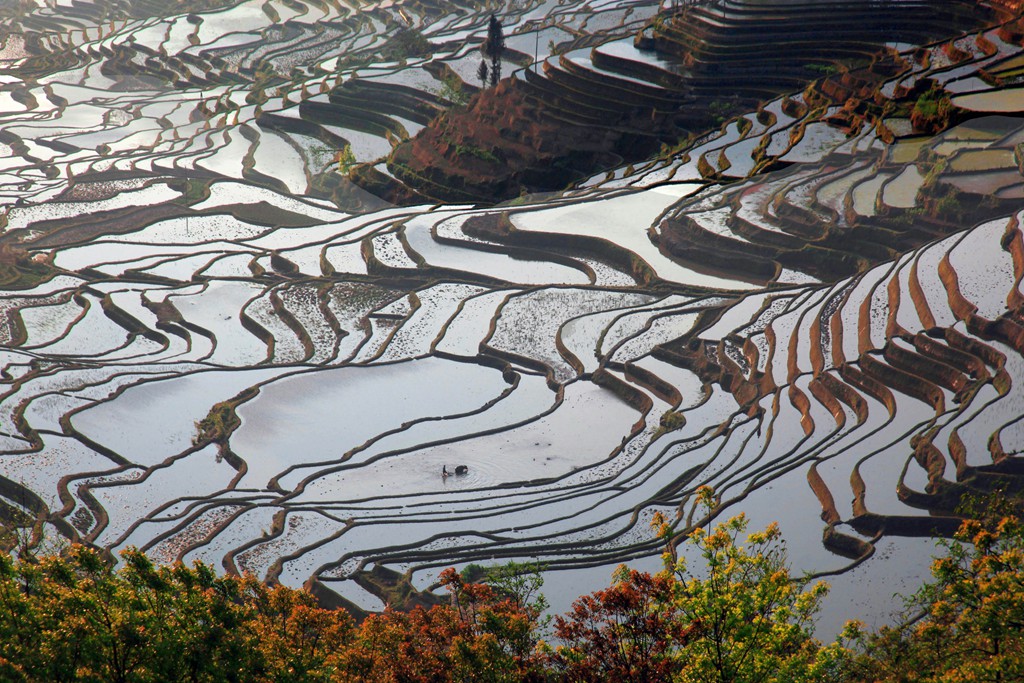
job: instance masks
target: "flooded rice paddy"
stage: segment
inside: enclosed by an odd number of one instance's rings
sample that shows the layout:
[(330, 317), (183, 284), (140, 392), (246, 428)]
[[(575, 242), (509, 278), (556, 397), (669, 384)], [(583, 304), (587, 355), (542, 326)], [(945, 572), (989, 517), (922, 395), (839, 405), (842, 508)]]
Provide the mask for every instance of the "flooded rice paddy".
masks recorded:
[[(439, 65), (464, 73), (466, 56), (482, 37), (488, 14), (455, 3), (438, 14), (393, 3), (222, 2), (193, 13), (107, 18), (108, 4), (96, 2), (41, 4), (30, 18), (9, 19), (0, 60), (0, 204), (4, 257), (0, 362), (0, 502), (8, 519), (45, 521), (49, 533), (116, 551), (134, 544), (162, 561), (197, 560), (297, 586), (317, 583), (362, 610), (382, 609), (384, 602), (357, 579), (374, 567), (390, 568), (424, 591), (445, 566), (520, 560), (543, 562), (560, 610), (578, 593), (602, 586), (618, 561), (651, 566), (659, 551), (648, 521), (662, 511), (683, 531), (702, 522), (693, 508), (697, 487), (714, 486), (724, 516), (746, 511), (754, 527), (780, 520), (796, 571), (830, 573), (844, 615), (874, 618), (891, 606), (862, 595), (864, 583), (925, 574), (929, 536), (956, 524), (942, 491), (984, 490), (984, 480), (1007, 473), (1024, 446), (1019, 394), (1024, 383), (1022, 206), (1010, 198), (975, 207), (972, 197), (1016, 196), (1023, 129), (1017, 90), (960, 89), (955, 101), (976, 115), (941, 135), (886, 143), (876, 127), (844, 132), (794, 92), (648, 163), (622, 165), (553, 195), (528, 195), (504, 205), (393, 206), (347, 184), (334, 159), (345, 144), (364, 163), (389, 153), (398, 114), (314, 116), (315, 105), (352, 80), (413, 90), (439, 108)], [(621, 41), (655, 12), (651, 3), (617, 2), (605, 13), (577, 2), (524, 2), (510, 7), (505, 19), (510, 42), (549, 58), (548, 37), (602, 31), (606, 55), (649, 69), (670, 69), (664, 59)], [(896, 85), (932, 76), (959, 83), (1016, 55), (992, 31), (996, 52), (978, 50), (955, 76), (942, 61), (907, 58)], [(398, 21), (414, 22), (431, 53), (387, 61), (380, 50)], [(588, 47), (565, 56), (596, 72)], [(405, 135), (431, 118), (410, 110)], [(50, 54), (19, 49), (21, 33)], [(346, 188), (347, 202), (324, 190), (327, 181)]]

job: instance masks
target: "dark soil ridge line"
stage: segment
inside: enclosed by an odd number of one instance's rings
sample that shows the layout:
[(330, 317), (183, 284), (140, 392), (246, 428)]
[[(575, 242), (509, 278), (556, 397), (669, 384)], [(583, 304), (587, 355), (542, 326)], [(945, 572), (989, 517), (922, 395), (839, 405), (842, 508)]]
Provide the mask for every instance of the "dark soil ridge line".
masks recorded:
[(238, 312), (238, 317), (242, 327), (254, 336), (266, 346), (266, 357), (256, 365), (274, 365), (274, 352), (276, 344), (276, 339), (273, 334), (246, 312), (246, 308), (253, 304), (260, 296), (255, 296), (248, 301)]
[[(459, 239), (438, 234), (435, 225), (431, 227), (431, 238), (439, 244), (459, 248), (504, 255), (516, 260), (520, 260), (528, 262), (550, 262), (565, 266), (586, 274), (593, 286), (596, 280), (596, 275), (590, 267), (578, 259), (556, 252), (529, 247), (522, 247), (511, 244), (498, 245), (493, 243)], [(522, 287), (521, 283), (504, 281), (510, 287)], [(479, 239), (490, 239), (482, 232), (475, 236)], [(472, 237), (471, 233), (465, 233)]]
[[(525, 546), (514, 541), (497, 538), (494, 543), (485, 546), (479, 543), (441, 551), (424, 551), (405, 553), (399, 552), (415, 546), (402, 546), (382, 549), (366, 557), (359, 565), (364, 566), (372, 562), (395, 564), (416, 564), (409, 572), (448, 565), (482, 560), (513, 559), (537, 555)], [(648, 542), (635, 542), (627, 545), (589, 553), (584, 560), (578, 553), (570, 552), (579, 546), (575, 541), (546, 543), (547, 556), (562, 551), (566, 559), (556, 561), (544, 560), (545, 570), (594, 567), (606, 565), (618, 560), (622, 562), (647, 557), (661, 546), (656, 538)], [(601, 541), (614, 541), (617, 536), (608, 536), (596, 539), (595, 547)], [(431, 537), (431, 541), (443, 540), (450, 535), (445, 534)], [(638, 513), (634, 512), (629, 526), (634, 526), (639, 517)], [(533, 540), (533, 542), (559, 538), (553, 535)], [(584, 530), (593, 528), (598, 525), (588, 525)], [(473, 534), (487, 537), (488, 534)]]
[[(4, 322), (6, 325), (9, 337), (8, 346), (23, 349), (36, 347), (26, 347), (28, 332), (21, 314), (24, 309), (38, 308), (62, 305), (71, 301), (73, 292), (69, 290), (64, 290), (42, 296), (32, 297), (26, 297), (22, 299), (22, 305), (13, 306), (3, 311)], [(0, 288), (4, 291), (10, 291), (5, 283), (0, 283)], [(70, 327), (70, 323), (62, 336), (66, 336)], [(11, 297), (6, 300), (11, 302)]]
[(567, 249), (598, 261), (632, 277), (645, 290), (668, 290), (677, 293), (694, 295), (698, 288), (685, 288), (661, 279), (649, 265), (635, 253), (604, 239), (584, 236), (528, 231), (517, 228), (512, 220), (513, 212), (503, 212), (499, 214), (485, 214), (472, 217), (463, 223), (462, 230), (471, 237), (496, 242), (506, 248), (520, 248), (531, 252), (535, 249), (547, 254), (552, 249)]
[[(261, 538), (254, 538), (228, 551), (222, 558), (222, 565), (229, 574), (242, 575), (236, 562), (236, 558), (250, 550), (256, 548), (260, 545), (277, 540), (285, 534), (285, 520), (289, 511), (285, 509), (279, 509), (273, 516), (269, 533), (265, 532)], [(187, 526), (182, 533), (188, 532)], [(276, 507), (272, 504), (265, 507)]]
[[(970, 373), (973, 375), (978, 375), (981, 373), (976, 372), (976, 369)], [(986, 379), (987, 381), (987, 377), (983, 377), (981, 380), (982, 384)], [(799, 329), (799, 325), (794, 329), (797, 330)], [(826, 503), (826, 508), (827, 506), (828, 501), (823, 501)], [(851, 293), (852, 293), (852, 288), (848, 291)], [(830, 377), (830, 375), (825, 375), (826, 377)], [(847, 298), (849, 295), (850, 294), (846, 294)], [(875, 286), (877, 287), (877, 283)], [(880, 280), (879, 283), (880, 285)], [(967, 365), (969, 364), (964, 364)], [(859, 410), (858, 412), (860, 412)], [(915, 262), (916, 264), (916, 261)], [(794, 333), (795, 335), (795, 332)]]
[[(186, 217), (229, 215), (240, 221), (273, 228), (282, 227), (307, 227), (319, 224), (317, 220), (304, 215), (278, 208), (264, 201), (251, 204), (233, 204), (197, 211), (175, 199), (160, 204), (145, 206), (134, 206), (91, 213), (83, 213), (72, 219), (49, 219), (32, 223), (32, 230), (49, 231), (39, 237), (23, 242), (26, 247), (33, 249), (48, 249), (69, 247), (90, 243), (107, 235), (125, 235), (140, 231), (151, 225), (165, 220)], [(200, 197), (196, 202), (208, 198), (209, 189), (205, 188), (206, 197)], [(197, 244), (212, 243), (220, 240), (212, 239)], [(14, 231), (8, 235), (17, 235), (22, 231)]]
[[(226, 487), (206, 495), (198, 496), (183, 496), (168, 500), (131, 524), (121, 536), (109, 543), (108, 547), (114, 547), (121, 544), (145, 523), (156, 523), (166, 520), (174, 520), (174, 516), (161, 518), (161, 513), (179, 504), (186, 503), (197, 505), (207, 502), (212, 503), (217, 501), (211, 496), (236, 491), (235, 486), (245, 474), (246, 467), (243, 461), (242, 466)], [(144, 552), (170, 537), (177, 528), (170, 531), (159, 534), (145, 544), (141, 548)], [(147, 470), (144, 477), (148, 477), (151, 472), (168, 467), (173, 463), (166, 462)], [(191, 505), (178, 514), (179, 518), (191, 514)], [(175, 461), (188, 456), (179, 454), (173, 458)], [(199, 452), (195, 449), (190, 449), (188, 455)], [(188, 549), (177, 558), (179, 562), (182, 556), (192, 549)], [(108, 485), (117, 486), (116, 482)]]
[(294, 315), (287, 308), (283, 302), (277, 289), (271, 289), (268, 294), (273, 313), (296, 335), (303, 349), (303, 356), (297, 363), (306, 363), (312, 358), (315, 352), (315, 345), (307, 332), (303, 326)]
[[(679, 303), (663, 304), (671, 295), (653, 295), (657, 298), (649, 302), (637, 305), (611, 309), (621, 311), (604, 326), (595, 343), (595, 351), (604, 348), (608, 332), (627, 317), (644, 313), (652, 314), (654, 318), (659, 319), (678, 314), (706, 311), (723, 307), (727, 305), (728, 299), (723, 299), (710, 305), (706, 302), (715, 298), (704, 297), (694, 298)], [(629, 337), (625, 337), (604, 353), (600, 360), (610, 362), (622, 344), (650, 330), (653, 326), (653, 322), (649, 325), (645, 323), (639, 331)]]
[[(201, 333), (187, 326), (186, 322), (180, 312), (171, 300), (169, 295), (159, 302), (153, 301), (146, 296), (147, 292), (143, 292), (141, 296), (143, 306), (155, 316), (157, 329), (167, 334), (179, 337), (186, 343), (186, 354), (192, 351), (192, 337), (188, 332)], [(212, 347), (216, 349), (216, 339), (210, 339)], [(200, 335), (209, 339), (211, 335)]]
[[(555, 405), (544, 413), (512, 426), (505, 426), (495, 430), (495, 432), (506, 431), (511, 428), (516, 428), (528, 423), (542, 418), (554, 410), (558, 405), (561, 399), (559, 390), (558, 399)], [(503, 484), (493, 487), (489, 487), (489, 490), (516, 489), (523, 486), (525, 482), (520, 481), (512, 484)], [(549, 483), (565, 476), (569, 476), (573, 473), (571, 472), (555, 479), (531, 480), (525, 483), (528, 485), (533, 485)], [(616, 449), (606, 460), (601, 462), (606, 462), (617, 456), (619, 449)], [(377, 456), (374, 461), (381, 457)], [(629, 437), (623, 441), (628, 441)], [(350, 503), (359, 501), (349, 501)], [(406, 451), (403, 448), (401, 452)]]
[[(76, 439), (98, 453), (110, 459), (121, 468), (115, 471), (124, 471), (133, 467), (137, 467), (147, 473), (151, 470), (165, 467), (184, 456), (180, 454), (174, 455), (155, 465), (148, 467), (137, 465), (127, 460), (115, 452), (93, 441), (76, 430), (70, 421), (78, 413), (95, 406), (90, 404), (75, 408), (61, 415), (59, 422), (64, 432), (64, 436)], [(102, 402), (112, 401), (128, 390), (146, 384), (179, 377), (174, 375), (169, 376), (153, 370), (154, 377), (144, 377), (133, 383), (122, 385), (110, 396)], [(57, 486), (60, 490), (67, 494), (66, 486), (72, 481), (94, 475), (95, 473), (69, 475), (65, 484)], [(61, 496), (65, 503), (66, 510), (60, 514), (67, 514), (71, 512), (68, 504), (74, 505), (69, 493), (67, 500)], [(199, 449), (196, 445), (186, 451), (185, 456)], [(199, 369), (186, 374), (193, 374), (197, 372), (216, 371)], [(123, 373), (134, 375), (138, 373), (134, 371)], [(105, 470), (102, 474), (109, 472)]]
[[(279, 583), (279, 578), (285, 563), (298, 559), (310, 552), (326, 545), (342, 537), (344, 533), (355, 525), (347, 521), (338, 531), (323, 538), (314, 543), (299, 547), (295, 551), (281, 555), (268, 567), (264, 581), (271, 586)], [(305, 582), (304, 587), (310, 586), (315, 576), (315, 569), (313, 575)]]
[(132, 340), (136, 337), (143, 337), (160, 346), (162, 351), (166, 351), (170, 345), (168, 338), (159, 332), (153, 330), (123, 309), (114, 303), (109, 293), (104, 293), (100, 301), (102, 310), (107, 317), (127, 332)]
[[(434, 284), (451, 282), (495, 288), (517, 287), (521, 285), (483, 274), (430, 265), (425, 262), (421, 255), (419, 259), (424, 265), (419, 265), (416, 258), (410, 255), (410, 259), (418, 264), (412, 268), (406, 268), (384, 264), (376, 257), (372, 241), (379, 233), (361, 239), (360, 243), (363, 257), (367, 267), (368, 276), (372, 281), (384, 283), (389, 286), (405, 287), (413, 289), (417, 289)], [(353, 279), (346, 274), (345, 280)], [(545, 255), (545, 260), (553, 260)]]
[[(490, 251), (503, 254), (515, 259), (527, 256), (522, 260), (555, 263), (580, 272), (587, 276), (592, 285), (596, 279), (596, 274), (588, 265), (574, 258), (544, 251), (512, 248), (508, 249), (488, 249), (491, 245), (469, 242), (462, 242), (449, 238), (438, 238), (432, 226), (431, 233), (433, 238), (441, 244), (449, 243), (462, 248), (474, 249), (479, 246), (484, 247), (479, 251)], [(431, 273), (437, 273), (438, 281), (453, 282), (457, 276), (464, 279), (468, 276), (490, 280), (479, 284), (496, 288), (506, 285), (514, 287), (518, 284), (498, 278), (494, 278), (480, 274), (430, 265), (423, 256), (414, 250), (409, 243), (405, 233), (406, 227), (404, 222), (398, 228), (397, 237), (418, 268)]]
[(40, 497), (21, 483), (13, 481), (5, 476), (0, 476), (0, 501), (6, 506), (10, 505), (7, 501), (11, 502), (16, 510), (23, 508), (34, 514), (36, 519), (43, 520), (55, 526), (59, 532), (69, 538), (74, 538), (78, 535), (68, 522), (54, 513)]
[[(379, 561), (413, 563), (431, 563), (437, 559), (449, 563), (462, 560), (453, 560), (451, 549), (422, 551), (406, 554), (396, 554), (396, 551), (419, 547), (408, 544), (403, 546), (397, 546), (377, 549), (377, 554), (370, 557), (365, 561)], [(467, 531), (463, 535), (481, 536), (497, 541), (499, 546), (511, 546), (508, 552), (499, 554), (510, 557), (522, 555), (523, 550), (515, 547), (518, 541), (504, 539), (494, 533)], [(534, 542), (552, 540), (556, 542), (547, 544), (544, 548), (569, 550), (577, 545), (575, 541), (557, 541), (560, 535), (555, 533), (531, 539)], [(641, 552), (649, 552), (658, 545), (657, 539), (623, 546), (627, 550)], [(588, 530), (598, 528), (616, 520), (615, 515), (594, 521), (576, 529), (575, 533), (582, 533)], [(475, 544), (470, 546), (456, 549), (457, 557), (472, 560), (476, 554), (473, 550), (482, 546)], [(634, 509), (627, 526), (635, 526), (642, 505)], [(515, 530), (529, 529), (548, 525), (548, 521), (526, 526), (516, 526)], [(613, 541), (619, 536), (613, 532), (598, 540)], [(441, 533), (431, 538), (432, 541), (448, 538), (451, 534)], [(618, 557), (620, 548), (609, 552)], [(595, 509), (602, 503), (598, 502), (587, 509)], [(567, 519), (576, 515), (571, 514), (559, 519)], [(388, 556), (382, 557), (381, 552), (388, 552)], [(336, 566), (345, 563), (343, 558)]]
[[(415, 314), (420, 307), (421, 303), (415, 291), (411, 289), (403, 298), (407, 299), (410, 305), (408, 311), (400, 314), (384, 314), (379, 311), (390, 303), (378, 308), (366, 315), (366, 320), (392, 321), (395, 323), (391, 329), (379, 343), (379, 347), (372, 355), (357, 363), (352, 362), (352, 366), (368, 366), (377, 362), (387, 351), (396, 334)], [(357, 351), (351, 355), (349, 359), (353, 359), (363, 351), (362, 350), (376, 335), (371, 322), (369, 332)]]

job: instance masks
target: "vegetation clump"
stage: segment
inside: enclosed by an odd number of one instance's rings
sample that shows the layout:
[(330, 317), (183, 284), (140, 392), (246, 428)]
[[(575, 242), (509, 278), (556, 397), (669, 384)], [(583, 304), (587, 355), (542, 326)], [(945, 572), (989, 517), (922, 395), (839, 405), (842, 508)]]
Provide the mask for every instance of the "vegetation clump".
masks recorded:
[(55, 271), (47, 258), (42, 255), (33, 256), (24, 250), (9, 243), (0, 245), (0, 285), (9, 290), (31, 288), (45, 281), (54, 275)]
[(910, 119), (913, 126), (918, 131), (934, 134), (950, 128), (953, 122), (952, 118), (956, 110), (948, 95), (940, 89), (931, 89), (918, 97), (913, 106), (910, 115)]
[[(664, 570), (654, 575), (620, 566), (610, 587), (578, 599), (569, 613), (554, 619), (553, 642), (548, 644), (539, 566), (528, 564), (443, 570), (439, 583), (450, 592), (449, 603), (402, 612), (388, 609), (357, 624), (345, 611), (321, 608), (309, 592), (265, 584), (250, 576), (221, 576), (205, 564), (157, 566), (136, 549), (126, 550), (116, 570), (94, 550), (76, 544), (57, 556), (0, 555), (0, 681), (113, 681), (117, 683), (236, 681), (306, 683), (335, 681), (656, 682), (745, 683), (894, 683), (908, 681), (1024, 681), (1024, 527), (1016, 513), (1001, 510), (965, 522), (933, 567), (934, 580), (909, 600), (917, 614), (904, 624), (873, 631), (851, 622), (836, 642), (824, 645), (813, 636), (813, 621), (828, 587), (791, 574), (777, 524), (746, 536), (748, 522), (742, 514), (709, 529), (697, 528), (686, 537), (702, 566), (691, 572), (666, 519), (656, 514), (653, 524), (665, 545)], [(709, 517), (714, 512), (714, 493), (705, 488), (697, 493)]]
[(442, 78), (442, 83), (438, 93), (440, 97), (451, 103), (452, 106), (462, 107), (466, 105), (470, 98), (469, 94), (463, 87), (463, 82), (456, 73), (449, 73)]
[(685, 415), (681, 412), (674, 410), (670, 410), (662, 414), (659, 423), (659, 431), (664, 432), (668, 432), (677, 430), (681, 428), (685, 425), (686, 421)]
[(412, 57), (424, 57), (430, 55), (432, 50), (431, 44), (424, 35), (413, 27), (400, 29), (382, 48), (380, 54), (382, 60), (400, 62)]
[(827, 76), (833, 75), (840, 72), (840, 68), (834, 64), (811, 63), (804, 65), (805, 69), (811, 72), (822, 75)]
[(224, 401), (212, 406), (206, 417), (196, 423), (196, 433), (193, 439), (193, 445), (199, 445), (205, 443), (215, 443), (224, 444), (231, 432), (239, 426), (240, 421), (235, 412), (234, 407), (230, 402)]
[(343, 175), (348, 175), (357, 163), (357, 159), (352, 149), (350, 144), (347, 144), (337, 152), (337, 157), (338, 171)]

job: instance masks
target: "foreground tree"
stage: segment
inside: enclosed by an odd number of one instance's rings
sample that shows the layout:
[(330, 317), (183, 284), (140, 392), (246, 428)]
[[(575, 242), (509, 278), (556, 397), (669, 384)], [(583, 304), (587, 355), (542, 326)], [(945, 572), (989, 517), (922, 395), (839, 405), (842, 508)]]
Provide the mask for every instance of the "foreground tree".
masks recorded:
[[(653, 521), (660, 537), (666, 541), (665, 571), (656, 576), (620, 568), (613, 587), (578, 600), (568, 618), (556, 620), (556, 634), (566, 642), (552, 653), (553, 665), (570, 681), (620, 680), (641, 682), (680, 681), (698, 683), (788, 683), (827, 680), (838, 675), (845, 651), (837, 645), (823, 648), (812, 636), (813, 619), (828, 588), (821, 582), (811, 585), (790, 575), (778, 527), (774, 525), (741, 541), (748, 522), (741, 514), (708, 531), (696, 528), (686, 541), (696, 547), (706, 568), (703, 578), (690, 573), (684, 559), (676, 552), (669, 524), (659, 515)], [(700, 490), (701, 503), (711, 510), (714, 496), (709, 488)]]
[(0, 557), (0, 672), (4, 681), (111, 681), (116, 683), (156, 681), (231, 681), (258, 680), (263, 668), (253, 655), (250, 639), (250, 613), (245, 604), (245, 592), (258, 583), (217, 576), (209, 567), (156, 567), (137, 550), (123, 554), (124, 568), (116, 572), (96, 553), (81, 546), (72, 546), (64, 556), (17, 562), (6, 556)]
[(114, 569), (96, 551), (74, 545), (62, 555), (16, 560), (0, 552), (0, 681), (32, 683), (88, 682), (93, 683), (251, 683), (282, 683), (464, 681), (523, 682), (541, 677), (537, 649), (539, 614), (530, 604), (482, 585), (449, 581), (456, 598), (453, 605), (373, 615), (357, 627), (345, 611), (320, 608), (310, 593), (279, 586), (270, 587), (252, 577), (219, 576), (207, 565), (156, 566), (138, 550), (124, 552), (120, 569)]
[[(792, 683), (827, 679), (836, 657), (831, 648), (823, 648), (812, 635), (813, 620), (827, 591), (823, 581), (812, 584), (790, 575), (778, 525), (773, 524), (761, 532), (750, 534), (742, 546), (739, 541), (749, 525), (742, 514), (716, 526), (710, 533), (698, 527), (687, 540), (697, 546), (706, 569), (706, 579), (689, 574), (685, 559), (670, 550), (666, 555), (667, 570), (676, 577), (672, 602), (685, 623), (696, 629), (696, 634), (683, 643), (677, 655), (685, 664), (678, 680), (696, 683)], [(664, 521), (659, 519), (661, 535), (667, 539), (670, 531)]]
[(952, 541), (943, 543), (946, 555), (934, 561), (932, 568), (933, 581), (910, 599), (909, 606), (920, 615), (901, 626), (885, 627), (870, 635), (855, 623), (848, 628), (847, 635), (860, 645), (860, 652), (851, 664), (848, 679), (853, 681), (906, 682), (950, 681), (1007, 683), (1024, 680), (1024, 527), (1016, 515), (996, 514), (964, 522)]
[[(535, 565), (510, 563), (502, 567), (493, 568), (487, 572), (487, 583), (473, 583), (465, 581), (454, 569), (446, 569), (440, 576), (441, 584), (451, 592), (452, 605), (479, 645), (475, 661), (487, 664), (489, 676), (482, 678), (471, 670), (467, 680), (530, 680), (542, 678), (541, 673), (542, 660), (537, 648), (546, 622), (543, 613), (547, 606), (546, 600), (538, 592), (542, 581)], [(495, 670), (504, 670), (500, 676), (496, 676)]]
[(672, 600), (674, 580), (666, 575), (653, 576), (621, 566), (615, 573), (613, 586), (578, 599), (567, 616), (555, 618), (555, 634), (565, 644), (552, 651), (549, 661), (565, 680), (582, 683), (597, 683), (603, 681), (620, 681), (627, 683), (670, 681), (682, 670), (682, 662), (675, 656), (679, 648), (696, 629), (684, 626)]
[[(58, 555), (24, 554), (20, 561), (0, 552), (0, 682), (215, 683), (446, 682), (540, 683), (545, 681), (648, 683), (895, 683), (972, 681), (1002, 683), (1024, 681), (1024, 528), (1016, 514), (990, 514), (966, 522), (933, 567), (934, 580), (910, 601), (919, 614), (905, 625), (868, 633), (854, 623), (843, 634), (857, 649), (837, 643), (824, 647), (811, 636), (812, 621), (826, 588), (791, 576), (777, 526), (746, 536), (747, 520), (741, 515), (687, 537), (695, 574), (677, 551), (669, 524), (658, 515), (653, 523), (666, 544), (665, 570), (655, 575), (619, 567), (611, 587), (580, 598), (568, 615), (555, 619), (556, 648), (542, 644), (545, 602), (539, 597), (540, 575), (536, 565), (441, 572), (441, 584), (451, 592), (451, 604), (373, 615), (357, 626), (345, 611), (321, 609), (310, 593), (261, 583), (252, 577), (221, 576), (205, 565), (156, 566), (139, 551), (127, 550), (116, 570), (95, 551), (74, 545)], [(714, 503), (710, 489), (698, 494), (710, 514)], [(486, 583), (473, 583), (470, 575), (483, 575)]]

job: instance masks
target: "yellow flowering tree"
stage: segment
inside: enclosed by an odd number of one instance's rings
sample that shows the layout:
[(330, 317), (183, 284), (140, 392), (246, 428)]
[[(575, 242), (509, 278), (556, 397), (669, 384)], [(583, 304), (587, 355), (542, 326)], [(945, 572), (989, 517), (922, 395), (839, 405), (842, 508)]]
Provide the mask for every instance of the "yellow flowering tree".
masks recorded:
[[(824, 582), (809, 583), (790, 574), (779, 528), (776, 524), (742, 538), (749, 525), (743, 513), (715, 526), (710, 532), (698, 527), (686, 540), (697, 547), (706, 571), (691, 573), (685, 560), (675, 550), (668, 523), (658, 516), (654, 522), (660, 536), (666, 541), (666, 572), (676, 578), (672, 603), (678, 614), (695, 632), (681, 644), (676, 654), (682, 665), (677, 681), (698, 683), (792, 683), (829, 680), (838, 676), (838, 664), (844, 660), (845, 651), (837, 645), (825, 648), (812, 636), (813, 620), (828, 589)], [(713, 492), (707, 488), (699, 490), (700, 502), (710, 510), (713, 504)]]
[[(842, 645), (822, 646), (812, 635), (812, 621), (827, 590), (825, 583), (810, 584), (790, 575), (778, 526), (744, 537), (749, 522), (740, 514), (710, 530), (696, 529), (685, 540), (698, 548), (703, 567), (690, 568), (677, 552), (671, 528), (664, 518), (656, 515), (653, 525), (666, 544), (665, 570), (654, 576), (620, 567), (612, 587), (578, 599), (568, 616), (555, 618), (555, 633), (563, 644), (552, 651), (549, 662), (561, 680), (582, 683), (614, 680), (626, 683), (792, 683), (839, 680), (848, 657)], [(712, 511), (714, 495), (709, 488), (699, 491), (701, 504)]]
[(910, 607), (919, 614), (902, 626), (881, 628), (877, 633), (864, 634), (855, 623), (848, 628), (847, 635), (861, 645), (860, 655), (852, 662), (849, 680), (928, 682), (981, 682), (1004, 683), (1024, 681), (1024, 527), (1016, 515), (999, 513), (965, 521), (951, 542), (944, 543), (946, 554), (934, 561), (932, 567), (933, 582), (926, 586), (910, 600)]

